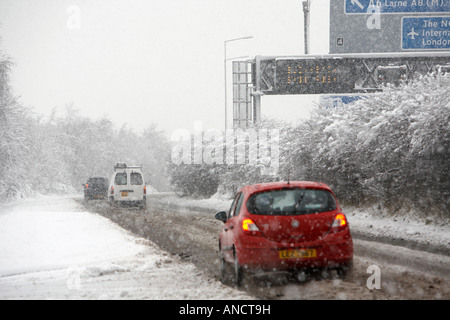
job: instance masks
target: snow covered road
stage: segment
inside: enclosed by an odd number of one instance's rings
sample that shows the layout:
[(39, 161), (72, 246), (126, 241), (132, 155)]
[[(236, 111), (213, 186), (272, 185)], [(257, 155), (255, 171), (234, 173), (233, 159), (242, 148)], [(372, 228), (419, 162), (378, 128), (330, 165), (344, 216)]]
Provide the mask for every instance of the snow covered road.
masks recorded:
[[(281, 275), (271, 275), (250, 279), (242, 286), (249, 293), (263, 299), (442, 299), (450, 299), (450, 256), (437, 252), (446, 252), (449, 235), (448, 225), (428, 225), (413, 221), (395, 221), (391, 218), (357, 212), (351, 212), (349, 218), (352, 232), (357, 233), (354, 238), (355, 250), (354, 268), (348, 278), (344, 281), (329, 276), (325, 279), (316, 275), (299, 282)], [(198, 268), (215, 279), (220, 279), (218, 253), (218, 235), (223, 223), (214, 219), (214, 213), (219, 210), (226, 210), (230, 205), (230, 201), (217, 199), (199, 200), (192, 200), (168, 194), (156, 194), (148, 196), (148, 212), (133, 211), (122, 209), (110, 211), (106, 204), (92, 202), (84, 206), (90, 211), (99, 213), (119, 224), (124, 228), (155, 242), (165, 250), (195, 264)], [(369, 289), (366, 284), (371, 274), (366, 272), (372, 265), (381, 269), (381, 289)], [(423, 247), (428, 245), (430, 250), (418, 250), (410, 247)], [(391, 239), (400, 240), (406, 245), (396, 245), (397, 241), (392, 244)]]
[(118, 226), (110, 220), (95, 214), (83, 211), (82, 207), (70, 197), (43, 197), (3, 205), (0, 209), (0, 299), (236, 299), (251, 299), (252, 297), (242, 292), (223, 285), (219, 282), (204, 275), (191, 264), (160, 250), (154, 243), (136, 236)]
[[(428, 252), (380, 242), (354, 238), (355, 254), (354, 269), (346, 281), (330, 277), (317, 279), (313, 277), (298, 281), (275, 275), (250, 278), (239, 291), (219, 282), (217, 237), (222, 224), (214, 218), (210, 208), (225, 209), (229, 201), (192, 201), (161, 195), (153, 195), (148, 199), (148, 212), (123, 208), (110, 209), (105, 201), (93, 201), (85, 204), (81, 197), (44, 197), (3, 204), (0, 208), (0, 299), (171, 299), (180, 300), (194, 299), (237, 300), (258, 298), (269, 299), (450, 299), (450, 259), (448, 255)], [(373, 219), (368, 216), (351, 215), (352, 226), (361, 234), (365, 232), (369, 222), (371, 236), (384, 237), (387, 243), (396, 229), (401, 237), (411, 241), (418, 237), (415, 224), (392, 224), (390, 229), (382, 226), (388, 224)], [(421, 241), (440, 247), (448, 242), (448, 226), (436, 227), (429, 226), (434, 233), (421, 226)], [(381, 269), (381, 289), (370, 289), (367, 285), (369, 267), (376, 265)]]

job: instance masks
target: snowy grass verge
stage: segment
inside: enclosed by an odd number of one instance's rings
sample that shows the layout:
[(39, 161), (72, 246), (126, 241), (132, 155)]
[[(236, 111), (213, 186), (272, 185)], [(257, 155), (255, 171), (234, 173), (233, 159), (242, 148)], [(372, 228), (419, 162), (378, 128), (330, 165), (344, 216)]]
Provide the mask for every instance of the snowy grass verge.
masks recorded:
[(46, 196), (20, 201), (14, 201), (0, 206), (0, 299), (169, 299), (178, 300), (201, 299), (253, 299), (249, 295), (224, 285), (220, 282), (206, 276), (193, 265), (160, 249), (152, 242), (136, 236), (120, 227), (108, 219), (93, 213), (84, 212), (82, 207), (69, 196), (65, 197)]

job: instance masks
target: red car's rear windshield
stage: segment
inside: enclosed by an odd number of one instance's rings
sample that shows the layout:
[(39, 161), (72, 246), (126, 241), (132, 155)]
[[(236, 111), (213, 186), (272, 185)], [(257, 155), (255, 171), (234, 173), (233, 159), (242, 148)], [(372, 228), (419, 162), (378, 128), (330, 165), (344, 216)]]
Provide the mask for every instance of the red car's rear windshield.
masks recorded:
[(335, 198), (329, 191), (318, 189), (306, 189), (295, 188), (291, 189), (275, 190), (262, 192), (251, 195), (247, 202), (247, 208), (250, 213), (258, 215), (299, 215), (323, 212), (335, 210), (337, 208)]

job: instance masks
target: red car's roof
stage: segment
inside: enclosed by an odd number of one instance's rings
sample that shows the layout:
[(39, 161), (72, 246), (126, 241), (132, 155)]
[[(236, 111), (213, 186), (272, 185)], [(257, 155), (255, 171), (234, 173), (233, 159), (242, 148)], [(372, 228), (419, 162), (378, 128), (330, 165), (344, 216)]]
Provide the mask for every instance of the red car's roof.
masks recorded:
[(309, 189), (307, 188), (316, 189), (320, 189), (327, 190), (332, 192), (331, 188), (327, 185), (323, 183), (319, 182), (307, 181), (291, 181), (289, 182), (285, 181), (280, 182), (273, 182), (265, 183), (250, 185), (241, 188), (249, 193), (259, 192), (268, 190), (295, 187)]

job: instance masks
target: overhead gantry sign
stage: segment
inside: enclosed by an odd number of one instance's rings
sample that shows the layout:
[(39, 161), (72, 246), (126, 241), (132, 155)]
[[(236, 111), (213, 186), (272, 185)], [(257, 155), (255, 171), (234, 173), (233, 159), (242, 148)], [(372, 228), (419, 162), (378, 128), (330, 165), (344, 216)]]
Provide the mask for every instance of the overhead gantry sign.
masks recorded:
[(413, 80), (419, 76), (435, 72), (450, 72), (450, 52), (426, 52), (416, 53), (388, 53), (366, 54), (343, 54), (329, 55), (284, 57), (280, 56), (257, 56), (249, 63), (251, 70), (246, 73), (251, 74), (251, 83), (247, 79), (249, 96), (252, 105), (251, 112), (235, 112), (235, 115), (244, 114), (245, 120), (240, 116), (235, 117), (234, 121), (235, 127), (241, 127), (240, 124), (259, 123), (261, 113), (261, 99), (263, 95), (290, 95), (313, 94), (354, 94), (369, 93), (379, 91), (388, 83), (395, 85)]

